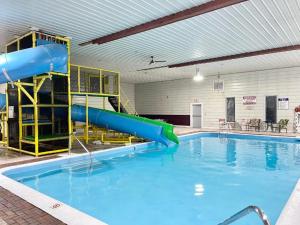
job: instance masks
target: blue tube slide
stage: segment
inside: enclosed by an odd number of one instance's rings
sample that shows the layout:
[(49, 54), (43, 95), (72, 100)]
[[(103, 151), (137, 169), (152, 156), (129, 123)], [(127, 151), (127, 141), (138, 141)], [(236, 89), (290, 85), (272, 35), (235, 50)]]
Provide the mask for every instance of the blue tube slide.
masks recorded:
[[(147, 139), (156, 141), (166, 145), (167, 145), (171, 142), (163, 135), (163, 127), (144, 122), (137, 119), (129, 118), (124, 116), (120, 113), (89, 107), (88, 112), (88, 118), (90, 123), (100, 127), (103, 127), (109, 129), (118, 131), (124, 133), (128, 133), (135, 136), (140, 137)], [(73, 121), (86, 122), (86, 109), (84, 106), (76, 105), (72, 105), (72, 117), (71, 115)]]
[(49, 44), (45, 45), (42, 45), (35, 48), (30, 48), (0, 55), (0, 84), (18, 80), (34, 76), (34, 75), (46, 73), (51, 72), (57, 72), (66, 73), (67, 69), (68, 53), (66, 48), (64, 45), (56, 44)]

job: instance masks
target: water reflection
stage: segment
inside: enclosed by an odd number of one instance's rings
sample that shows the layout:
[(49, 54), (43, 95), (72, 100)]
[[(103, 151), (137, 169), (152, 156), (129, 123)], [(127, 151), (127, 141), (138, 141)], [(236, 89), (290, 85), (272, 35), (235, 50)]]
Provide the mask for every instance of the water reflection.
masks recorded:
[(202, 196), (204, 193), (204, 189), (205, 191), (204, 186), (203, 184), (195, 184), (195, 190), (194, 195), (197, 196)]
[(200, 138), (199, 140), (189, 141), (188, 143), (188, 147), (187, 147), (191, 153), (193, 155), (194, 159), (201, 159), (202, 155), (202, 151), (203, 147), (202, 145), (202, 141)]
[(234, 167), (236, 166), (236, 160), (237, 162), (236, 153), (236, 141), (232, 139), (228, 139), (226, 148), (227, 146), (226, 157), (227, 165)]
[(264, 142), (265, 155), (266, 165), (266, 169), (273, 170), (275, 170), (277, 167), (278, 158), (277, 153), (277, 146), (279, 146), (275, 143), (266, 142), (265, 144)]
[(293, 156), (295, 165), (300, 165), (300, 144), (295, 144), (294, 147)]

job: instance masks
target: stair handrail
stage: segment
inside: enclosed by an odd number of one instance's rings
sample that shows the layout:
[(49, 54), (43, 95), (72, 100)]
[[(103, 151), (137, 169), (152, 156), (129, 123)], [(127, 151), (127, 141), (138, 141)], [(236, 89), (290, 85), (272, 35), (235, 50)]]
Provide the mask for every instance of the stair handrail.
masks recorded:
[[(91, 169), (93, 161), (91, 152), (87, 149), (83, 143), (76, 137), (75, 133), (72, 134), (74, 137), (86, 152), (87, 152), (89, 156), (90, 165), (89, 165)], [(70, 154), (70, 149), (69, 152)]]
[(137, 115), (138, 115), (138, 114), (135, 109), (130, 103), (130, 100), (128, 96), (127, 96), (125, 92), (121, 87), (120, 91), (121, 90), (120, 92), (121, 96), (121, 103), (123, 103), (122, 98), (124, 97), (126, 104), (122, 106), (126, 108), (124, 109), (127, 109), (129, 113), (132, 112), (132, 114)]
[(258, 215), (261, 220), (263, 224), (264, 225), (271, 225), (271, 224), (268, 219), (266, 214), (265, 214), (263, 210), (258, 207), (254, 205), (250, 205), (248, 206), (230, 217), (221, 223), (217, 224), (220, 225), (227, 225), (232, 223), (253, 212), (254, 212)]
[[(121, 102), (123, 105), (123, 107), (128, 110), (128, 113), (131, 113), (132, 110), (135, 115), (135, 111), (129, 102), (130, 102), (129, 97), (128, 97), (123, 89), (119, 89), (121, 90), (120, 94), (121, 94)], [(123, 104), (125, 102), (123, 101), (122, 100), (123, 99), (125, 99), (126, 104)]]

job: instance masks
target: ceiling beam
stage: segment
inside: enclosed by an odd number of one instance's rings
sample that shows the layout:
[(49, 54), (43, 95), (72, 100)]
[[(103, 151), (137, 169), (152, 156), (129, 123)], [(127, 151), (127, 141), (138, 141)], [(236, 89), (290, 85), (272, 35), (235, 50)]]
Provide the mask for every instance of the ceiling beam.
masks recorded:
[(296, 50), (300, 50), (300, 45), (294, 45), (292, 46), (288, 46), (275, 48), (262, 50), (237, 54), (212, 58), (200, 60), (193, 61), (181, 63), (176, 64), (168, 65), (169, 68), (182, 67), (194, 65), (201, 64), (216, 62), (230, 60), (243, 58), (255, 56), (270, 54)]
[(143, 32), (160, 27), (197, 16), (233, 5), (244, 2), (249, 0), (214, 0), (209, 2), (208, 2), (188, 9), (156, 19), (136, 26), (132, 27), (104, 36), (79, 44), (81, 46), (92, 44), (101, 44), (109, 42), (139, 33)]

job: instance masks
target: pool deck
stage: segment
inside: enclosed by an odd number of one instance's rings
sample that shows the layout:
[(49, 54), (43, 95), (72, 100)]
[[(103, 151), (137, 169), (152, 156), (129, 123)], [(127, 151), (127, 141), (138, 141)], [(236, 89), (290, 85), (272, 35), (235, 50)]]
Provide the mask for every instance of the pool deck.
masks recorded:
[[(0, 186), (0, 225), (38, 225), (42, 224), (53, 225), (60, 225), (65, 224), (58, 220), (47, 213), (38, 208), (19, 197), (13, 194), (7, 190)], [(37, 158), (19, 153), (14, 152), (5, 150), (2, 149), (0, 156), (0, 168), (4, 168), (10, 166), (18, 165), (41, 161), (56, 158), (67, 155), (68, 153), (64, 154), (47, 156)], [(195, 133), (200, 132), (220, 132), (216, 129), (201, 129), (193, 128), (182, 126), (177, 126), (174, 130), (177, 135), (183, 135)], [(281, 136), (288, 137), (294, 137), (297, 135), (293, 133), (280, 133), (266, 132), (244, 131), (229, 130), (225, 132), (244, 134), (261, 135)], [(106, 149), (116, 147), (116, 145), (89, 145), (88, 148), (93, 150)], [(299, 189), (295, 189), (296, 193), (293, 193), (289, 201), (293, 203), (295, 200), (295, 198), (300, 199), (300, 182), (299, 185)], [(78, 154), (82, 152), (78, 146), (75, 146), (74, 150), (72, 150), (73, 154)], [(275, 225), (281, 225), (285, 223), (278, 223)], [(286, 223), (285, 218), (281, 219)]]
[[(256, 131), (252, 130), (248, 131), (244, 130), (239, 130), (230, 129), (226, 130), (222, 130), (221, 132), (233, 133), (242, 134), (259, 135), (278, 136), (289, 137), (293, 137), (300, 136), (300, 134), (293, 133), (289, 132), (285, 133), (286, 132), (277, 133), (279, 132), (274, 132), (266, 131), (268, 132), (262, 131)], [(209, 128), (193, 128), (185, 126), (176, 126), (174, 130), (177, 135), (182, 135), (200, 132), (220, 132), (220, 130), (219, 129)]]

